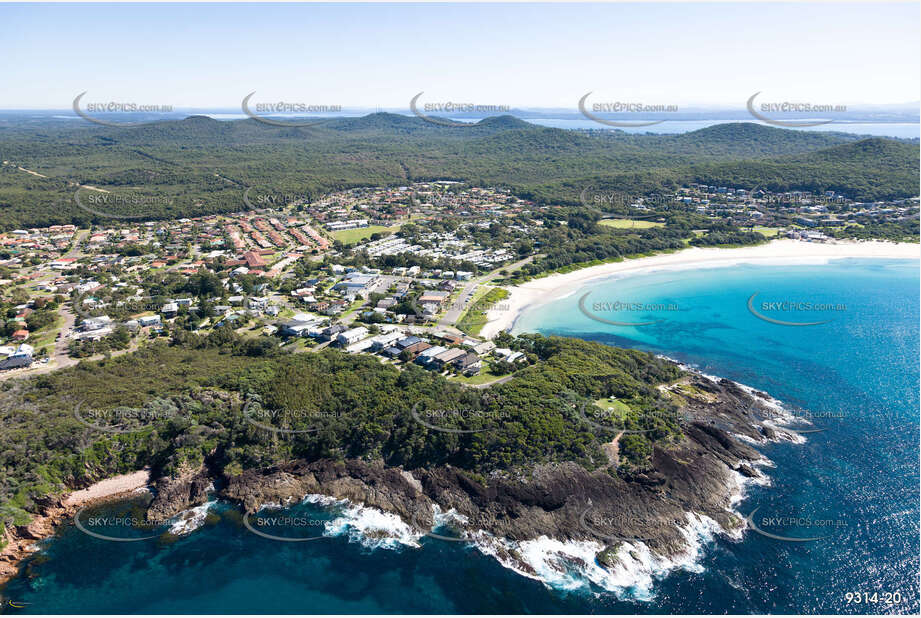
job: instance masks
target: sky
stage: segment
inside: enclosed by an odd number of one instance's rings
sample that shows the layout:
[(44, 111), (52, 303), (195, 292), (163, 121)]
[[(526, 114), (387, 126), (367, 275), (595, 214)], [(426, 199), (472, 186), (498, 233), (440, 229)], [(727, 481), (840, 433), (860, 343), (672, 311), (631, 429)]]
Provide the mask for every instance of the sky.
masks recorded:
[(406, 108), (414, 94), (425, 91), (419, 102), (447, 102), (524, 107), (574, 107), (581, 96), (593, 91), (592, 100), (687, 106), (707, 104), (739, 107), (758, 90), (762, 100), (854, 105), (913, 102), (921, 99), (921, 15), (918, 3), (822, 4), (725, 3), (703, 4), (209, 4), (0, 4), (0, 37), (4, 51), (0, 66), (0, 109), (68, 109), (76, 95), (87, 90), (85, 101), (115, 101), (182, 107), (239, 109), (243, 97), (256, 90), (253, 102), (278, 101), (349, 107)]

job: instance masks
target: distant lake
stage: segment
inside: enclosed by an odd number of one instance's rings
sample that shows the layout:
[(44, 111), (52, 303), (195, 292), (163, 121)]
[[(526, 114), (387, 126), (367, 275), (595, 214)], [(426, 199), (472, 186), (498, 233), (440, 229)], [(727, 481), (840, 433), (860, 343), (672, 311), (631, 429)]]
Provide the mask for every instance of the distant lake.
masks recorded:
[[(901, 138), (921, 138), (921, 123), (859, 122), (834, 122), (829, 124), (794, 130), (834, 132)], [(634, 128), (620, 127), (624, 132), (634, 134), (639, 133), (676, 134), (689, 132), (720, 124), (732, 122), (756, 122), (752, 120), (738, 120), (712, 119), (708, 120), (667, 121), (660, 124)], [(528, 118), (528, 122), (544, 126), (563, 129), (596, 129), (605, 127), (588, 119)], [(760, 122), (756, 124), (770, 126)]]

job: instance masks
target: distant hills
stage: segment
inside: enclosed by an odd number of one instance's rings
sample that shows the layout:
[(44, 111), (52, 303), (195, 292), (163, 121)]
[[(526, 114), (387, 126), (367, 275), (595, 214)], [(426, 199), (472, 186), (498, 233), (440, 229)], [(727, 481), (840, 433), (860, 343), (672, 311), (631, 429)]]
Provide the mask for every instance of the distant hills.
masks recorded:
[(174, 197), (170, 207), (147, 204), (132, 214), (155, 219), (244, 209), (242, 189), (252, 186), (310, 197), (349, 187), (451, 179), (482, 185), (504, 186), (541, 203), (579, 205), (579, 194), (588, 186), (639, 195), (697, 182), (743, 187), (766, 186), (775, 189), (834, 190), (865, 201), (918, 195), (919, 154), (917, 141), (859, 137), (849, 134), (780, 129), (752, 123), (727, 123), (677, 135), (629, 134), (618, 131), (571, 131), (534, 125), (509, 115), (490, 117), (463, 127), (445, 127), (417, 117), (382, 112), (359, 117), (322, 119), (307, 126), (277, 127), (253, 119), (218, 121), (202, 115), (128, 128), (54, 122), (0, 122), (0, 151), (6, 160), (50, 177), (44, 180), (5, 166), (0, 171), (0, 226), (5, 229), (69, 222), (82, 224), (105, 221), (69, 202), (76, 182), (135, 194)]

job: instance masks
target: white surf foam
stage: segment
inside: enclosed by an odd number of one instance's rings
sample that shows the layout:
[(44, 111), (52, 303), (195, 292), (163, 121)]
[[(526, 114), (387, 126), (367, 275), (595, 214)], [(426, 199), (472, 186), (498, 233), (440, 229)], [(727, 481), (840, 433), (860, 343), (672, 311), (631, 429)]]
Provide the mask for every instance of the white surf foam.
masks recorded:
[(210, 508), (218, 502), (214, 500), (189, 509), (182, 512), (177, 515), (168, 532), (177, 535), (183, 535), (188, 534), (202, 526), (204, 523)]
[(597, 554), (604, 550), (604, 545), (595, 541), (562, 541), (543, 536), (537, 539), (520, 542), (497, 538), (483, 531), (475, 533), (475, 544), (480, 551), (495, 558), (499, 563), (523, 576), (540, 581), (550, 588), (561, 590), (585, 590), (599, 595), (598, 589), (615, 594), (619, 598), (629, 598), (646, 601), (654, 598), (653, 590), (654, 582), (676, 569), (700, 572), (704, 569), (699, 563), (705, 543), (711, 541), (716, 533), (723, 532), (717, 523), (708, 517), (687, 513), (687, 525), (677, 527), (687, 544), (682, 554), (669, 558), (656, 554), (642, 541), (624, 542), (619, 546), (610, 566), (603, 565), (596, 560)]
[(378, 509), (349, 503), (342, 515), (329, 522), (325, 526), (324, 536), (338, 536), (347, 535), (350, 541), (357, 542), (368, 548), (398, 549), (403, 546), (420, 547), (418, 542), (422, 535), (400, 519), (397, 515), (386, 513)]

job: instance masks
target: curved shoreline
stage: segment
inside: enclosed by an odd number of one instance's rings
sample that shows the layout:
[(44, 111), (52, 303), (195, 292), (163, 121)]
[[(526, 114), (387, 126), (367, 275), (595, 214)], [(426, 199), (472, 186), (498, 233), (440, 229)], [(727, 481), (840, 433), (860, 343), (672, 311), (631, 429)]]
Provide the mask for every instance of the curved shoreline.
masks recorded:
[(62, 522), (75, 514), (80, 508), (95, 503), (121, 498), (148, 486), (151, 480), (148, 468), (136, 472), (119, 475), (98, 482), (84, 489), (73, 491), (45, 508), (26, 525), (11, 527), (3, 530), (5, 544), (0, 552), (0, 587), (17, 575), (21, 561), (39, 549), (38, 543), (54, 535), (57, 528)]
[(844, 241), (833, 243), (815, 243), (784, 239), (752, 247), (730, 248), (689, 248), (673, 253), (667, 253), (592, 266), (566, 273), (554, 274), (506, 288), (510, 295), (504, 302), (508, 309), (492, 310), (486, 313), (487, 322), (480, 331), (481, 337), (488, 339), (502, 331), (511, 330), (521, 315), (526, 311), (559, 299), (574, 292), (592, 280), (612, 277), (624, 273), (638, 274), (644, 271), (726, 267), (751, 262), (790, 265), (823, 264), (835, 259), (858, 258), (891, 259), (921, 259), (921, 245), (910, 243), (895, 243), (880, 241)]
[[(678, 462), (685, 473), (676, 474), (676, 492), (690, 483), (692, 490), (685, 499), (652, 504), (643, 497), (660, 474), (624, 479), (615, 486), (610, 478), (566, 462), (540, 466), (526, 479), (495, 478), (496, 494), (519, 502), (523, 492), (535, 499), (523, 501), (521, 517), (509, 518), (484, 506), (476, 499), (488, 494), (486, 488), (450, 467), (409, 471), (366, 461), (296, 461), (264, 469), (252, 469), (228, 480), (221, 497), (251, 514), (269, 505), (279, 507), (314, 496), (321, 500), (348, 501), (351, 509), (338, 519), (335, 536), (347, 535), (368, 548), (418, 547), (418, 540), (435, 529), (438, 512), (453, 512), (493, 526), (464, 529), (462, 538), (506, 568), (553, 588), (570, 589), (595, 584), (620, 596), (636, 588), (636, 600), (651, 600), (653, 583), (674, 570), (699, 567), (704, 545), (717, 534), (741, 539), (746, 525), (735, 526), (727, 517), (745, 520), (733, 507), (743, 497), (747, 484), (770, 484), (758, 467), (771, 464), (756, 447), (768, 442), (795, 441), (785, 429), (771, 427), (766, 421), (781, 404), (755, 389), (681, 366), (690, 375), (658, 386), (667, 389), (689, 380), (709, 383), (708, 391), (722, 394), (718, 400), (691, 398), (683, 405), (693, 426), (679, 445), (658, 451), (654, 458), (671, 471)], [(122, 497), (151, 483), (149, 469), (110, 478), (65, 496), (22, 531), (15, 561), (9, 559), (4, 579), (14, 577), (19, 562), (37, 548), (36, 541), (52, 536), (56, 527), (86, 504)], [(204, 468), (174, 480), (171, 487), (157, 484), (158, 496), (169, 498), (158, 513), (170, 517), (193, 512), (197, 517), (182, 519), (169, 531), (181, 535), (198, 528), (214, 499), (188, 491), (198, 477), (207, 478)], [(561, 496), (571, 495), (573, 487), (590, 488), (588, 504), (618, 523), (601, 524), (607, 527), (625, 525), (640, 536), (624, 545), (611, 543), (609, 534), (584, 526), (585, 504), (567, 503), (562, 509), (556, 504)], [(718, 417), (733, 426), (722, 441), (713, 435), (703, 420)], [(712, 463), (691, 465), (692, 454), (702, 449), (714, 456)], [(753, 404), (766, 416), (751, 417)], [(560, 564), (568, 564), (574, 572), (561, 570)], [(708, 496), (701, 500), (697, 489), (705, 490)], [(747, 397), (749, 404), (740, 405), (739, 397)]]

